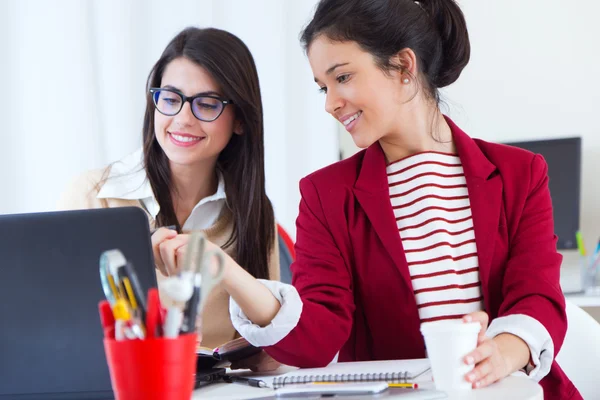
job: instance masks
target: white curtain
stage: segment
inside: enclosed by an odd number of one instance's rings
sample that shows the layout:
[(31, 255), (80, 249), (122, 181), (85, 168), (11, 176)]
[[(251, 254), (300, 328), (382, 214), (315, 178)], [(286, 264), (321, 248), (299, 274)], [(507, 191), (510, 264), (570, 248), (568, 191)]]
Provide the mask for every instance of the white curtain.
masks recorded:
[(277, 219), (293, 234), (299, 199), (298, 182), (301, 177), (338, 159), (339, 147), (335, 121), (323, 111), (324, 97), (318, 94), (308, 63), (298, 41), (298, 34), (312, 14), (316, 0), (289, 1), (273, 0), (184, 0), (167, 2), (160, 0), (0, 0), (0, 40), (2, 57), (0, 73), (3, 78), (0, 100), (1, 133), (0, 150), (0, 213), (34, 212), (52, 210), (69, 180), (89, 169), (102, 167), (141, 146), (141, 129), (144, 109), (145, 81), (149, 71), (170, 39), (186, 26), (212, 26), (228, 30), (243, 39), (254, 55), (258, 68), (265, 112), (267, 191), (274, 204)]

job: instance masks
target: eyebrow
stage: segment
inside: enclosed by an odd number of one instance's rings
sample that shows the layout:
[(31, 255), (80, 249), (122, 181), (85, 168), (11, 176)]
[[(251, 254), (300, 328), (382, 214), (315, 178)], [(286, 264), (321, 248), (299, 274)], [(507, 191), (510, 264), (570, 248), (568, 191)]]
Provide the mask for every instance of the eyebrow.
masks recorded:
[[(344, 62), (346, 63), (339, 63), (335, 64), (328, 69), (327, 70), (325, 74), (325, 75), (329, 75), (335, 71), (335, 69), (336, 69), (343, 66), (349, 65), (349, 62)], [(318, 80), (315, 76), (314, 81), (317, 82), (318, 82)]]
[[(193, 96), (214, 96), (220, 97), (222, 95), (221, 94), (215, 91), (204, 91), (206, 92), (202, 92), (194, 94)], [(176, 87), (171, 85), (166, 85), (162, 88), (167, 89), (169, 89), (181, 92), (182, 94), (183, 92), (183, 91)], [(193, 97), (192, 96), (188, 96), (191, 97)]]

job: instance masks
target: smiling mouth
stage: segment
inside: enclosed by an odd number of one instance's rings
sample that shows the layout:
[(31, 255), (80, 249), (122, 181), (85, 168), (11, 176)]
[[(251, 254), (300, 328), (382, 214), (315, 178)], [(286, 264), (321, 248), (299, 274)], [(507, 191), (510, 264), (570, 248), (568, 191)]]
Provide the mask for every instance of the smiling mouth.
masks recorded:
[(172, 143), (180, 147), (189, 147), (193, 146), (201, 141), (205, 139), (205, 137), (200, 137), (192, 135), (186, 134), (167, 132), (170, 139)]
[(182, 142), (192, 142), (199, 141), (203, 139), (202, 137), (198, 137), (189, 135), (183, 135), (172, 133), (168, 133), (176, 140)]
[(362, 113), (362, 111), (360, 111), (355, 114), (347, 119), (343, 121), (343, 125), (346, 126), (347, 126), (358, 118)]

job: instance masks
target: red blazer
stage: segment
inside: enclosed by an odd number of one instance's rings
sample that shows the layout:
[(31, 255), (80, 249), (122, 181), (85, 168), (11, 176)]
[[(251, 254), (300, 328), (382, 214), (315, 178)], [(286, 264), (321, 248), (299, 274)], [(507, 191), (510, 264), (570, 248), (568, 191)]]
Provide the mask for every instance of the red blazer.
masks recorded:
[[(425, 349), (416, 302), (402, 244), (390, 201), (385, 159), (381, 146), (377, 143), (352, 157), (311, 174), (299, 183), (302, 196), (297, 224), (296, 262), (292, 265), (293, 283), (303, 300), (303, 309), (297, 326), (280, 342), (264, 349), (275, 359), (285, 364), (302, 367), (326, 366), (339, 350), (339, 361), (352, 361), (425, 358)], [(561, 347), (567, 328), (564, 297), (559, 284), (559, 275), (562, 256), (557, 252), (546, 164), (542, 157), (517, 148), (472, 139), (448, 119), (464, 170), (471, 204), (485, 309), (491, 318), (514, 314), (529, 315), (542, 323), (551, 335), (556, 355)], [(579, 393), (555, 361), (550, 372), (541, 382), (548, 399), (580, 399)]]

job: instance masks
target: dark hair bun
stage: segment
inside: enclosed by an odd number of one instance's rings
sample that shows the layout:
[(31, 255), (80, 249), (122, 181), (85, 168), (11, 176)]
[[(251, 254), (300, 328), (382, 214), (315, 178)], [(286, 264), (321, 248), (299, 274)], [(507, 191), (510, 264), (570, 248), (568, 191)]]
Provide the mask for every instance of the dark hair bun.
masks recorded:
[(432, 71), (432, 83), (438, 88), (442, 88), (448, 86), (456, 81), (469, 61), (470, 57), (470, 42), (464, 16), (460, 8), (454, 0), (421, 0), (417, 2), (429, 16), (438, 31), (441, 38), (442, 52), (442, 59), (438, 71)]

